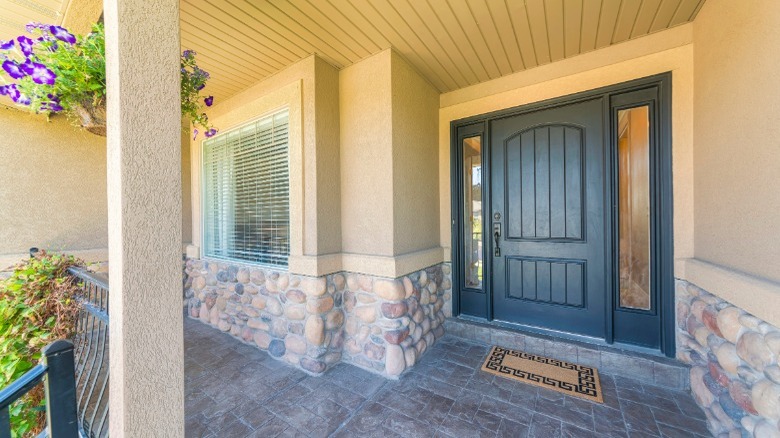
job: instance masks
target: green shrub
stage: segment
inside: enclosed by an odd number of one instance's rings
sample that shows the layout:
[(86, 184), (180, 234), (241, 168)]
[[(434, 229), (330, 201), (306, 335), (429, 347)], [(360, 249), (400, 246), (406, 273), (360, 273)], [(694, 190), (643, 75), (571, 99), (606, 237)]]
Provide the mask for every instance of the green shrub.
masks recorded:
[[(72, 337), (78, 312), (78, 302), (73, 298), (78, 286), (66, 273), (67, 268), (82, 263), (77, 259), (71, 256), (41, 252), (36, 256), (15, 266), (10, 278), (0, 281), (0, 388), (4, 387), (20, 377), (40, 361), (42, 348), (57, 339)], [(42, 386), (38, 387), (10, 408), (12, 437), (34, 436), (42, 429), (45, 419), (43, 407), (44, 397)]]

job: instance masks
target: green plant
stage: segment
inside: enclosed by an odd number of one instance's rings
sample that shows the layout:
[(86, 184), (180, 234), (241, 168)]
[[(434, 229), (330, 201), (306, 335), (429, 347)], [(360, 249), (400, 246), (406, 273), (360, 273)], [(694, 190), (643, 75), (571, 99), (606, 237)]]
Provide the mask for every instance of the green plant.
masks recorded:
[[(207, 115), (203, 112), (203, 105), (210, 106), (213, 104), (213, 96), (208, 96), (201, 101), (199, 93), (206, 85), (206, 82), (210, 77), (209, 73), (199, 68), (196, 63), (195, 58), (196, 53), (191, 50), (186, 50), (182, 53), (181, 62), (181, 107), (182, 115), (189, 118), (193, 124), (204, 128), (206, 137), (210, 137), (216, 134), (217, 130), (210, 126)], [(197, 137), (198, 130), (194, 128), (194, 136)]]
[[(18, 37), (14, 46), (8, 48), (6, 54), (17, 53), (19, 57), (8, 56), (3, 63), (3, 68), (10, 77), (16, 80), (16, 91), (12, 90), (11, 97), (17, 103), (36, 111), (47, 112), (72, 111), (75, 106), (89, 104), (96, 106), (101, 105), (105, 98), (106, 89), (105, 76), (105, 43), (103, 26), (98, 24), (94, 25), (91, 33), (85, 36), (75, 36), (69, 33), (53, 33), (49, 26), (30, 24), (27, 29), (36, 40), (23, 36)], [(14, 43), (13, 39), (5, 45)], [(58, 34), (62, 39), (53, 36)]]
[[(42, 253), (16, 266), (9, 278), (0, 281), (0, 389), (16, 380), (40, 361), (42, 347), (59, 338), (70, 338), (74, 333), (79, 304), (74, 298), (78, 285), (66, 272), (68, 267), (82, 263), (72, 256)], [(40, 385), (10, 408), (12, 436), (17, 437), (33, 436), (42, 429), (44, 417), (43, 412), (43, 392)]]
[[(0, 76), (0, 95), (7, 95), (16, 104), (33, 112), (49, 114), (63, 112), (78, 124), (99, 135), (105, 135), (105, 100), (106, 96), (105, 45), (105, 34), (103, 23), (94, 24), (91, 33), (83, 36), (73, 34), (61, 26), (36, 23), (30, 23), (25, 27), (30, 37), (23, 35), (8, 41), (0, 41), (0, 60), (2, 69), (8, 78)], [(181, 54), (181, 113), (192, 121), (194, 125), (203, 128), (208, 137), (215, 135), (217, 131), (209, 123), (203, 108), (213, 105), (213, 96), (200, 97), (200, 92), (206, 85), (209, 74), (197, 66), (194, 51), (186, 50)]]

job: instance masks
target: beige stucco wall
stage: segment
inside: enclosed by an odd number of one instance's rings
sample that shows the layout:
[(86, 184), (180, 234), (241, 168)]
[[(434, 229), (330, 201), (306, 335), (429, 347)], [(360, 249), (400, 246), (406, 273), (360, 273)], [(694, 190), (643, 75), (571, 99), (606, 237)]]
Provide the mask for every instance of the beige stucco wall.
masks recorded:
[[(89, 262), (107, 260), (106, 139), (76, 128), (63, 116), (53, 116), (49, 122), (43, 117), (0, 105), (0, 168), (0, 261), (0, 271), (26, 257), (30, 246), (73, 254)], [(189, 134), (185, 130), (182, 134), (182, 194), (184, 198), (182, 213), (182, 243), (191, 241)]]
[(388, 50), (341, 70), (339, 74), (340, 134), (341, 148), (342, 232), (342, 248), (345, 253), (392, 256), (394, 252), (393, 237), (393, 141), (392, 118), (391, 62), (392, 52)]
[(736, 7), (728, 0), (707, 0), (694, 23), (695, 102), (694, 129), (695, 153), (695, 252), (696, 258), (780, 283), (780, 190), (778, 186), (780, 167), (780, 60), (777, 55), (780, 48), (780, 3), (775, 0), (753, 0)]
[(675, 267), (676, 274), (775, 325), (780, 325), (780, 242), (777, 226), (780, 222), (780, 191), (776, 188), (780, 165), (778, 142), (780, 110), (777, 99), (780, 88), (780, 59), (774, 55), (780, 45), (780, 3), (772, 0), (756, 0), (734, 7), (731, 1), (709, 0), (700, 11), (694, 24), (695, 109), (694, 124), (695, 258), (680, 260)]
[(84, 34), (89, 33), (93, 25), (101, 17), (103, 10), (103, 0), (69, 0), (62, 21), (63, 25), (69, 30), (77, 34)]
[(404, 254), (433, 249), (440, 254), (440, 245), (438, 235), (439, 197), (436, 188), (438, 181), (438, 118), (439, 92), (418, 73), (398, 54), (392, 52), (391, 76), (392, 90), (392, 138), (393, 144), (392, 165), (393, 179), (394, 255)]
[(181, 176), (182, 198), (182, 242), (183, 246), (192, 243), (192, 214), (191, 191), (191, 168), (190, 145), (190, 134), (188, 125), (182, 128), (181, 143)]
[(442, 252), (438, 239), (438, 157), (437, 142), (438, 92), (394, 50), (386, 50), (340, 71), (340, 86), (342, 194), (342, 231), (343, 245), (342, 264), (343, 270), (396, 277), (442, 261)]
[(54, 116), (49, 122), (43, 117), (0, 105), (0, 218), (0, 269), (19, 260), (32, 246), (54, 250), (67, 250), (92, 259), (105, 259), (105, 249), (107, 245), (106, 161), (105, 139), (75, 128), (63, 116)]
[(336, 69), (319, 57), (315, 57), (315, 103), (316, 155), (305, 158), (307, 167), (316, 166), (316, 205), (312, 206), (316, 212), (316, 239), (317, 243), (316, 254), (331, 254), (340, 252), (342, 243), (341, 226), (341, 185), (340, 150), (339, 75)]
[[(471, 116), (594, 89), (665, 72), (672, 71), (672, 109), (674, 201), (674, 238), (675, 258), (693, 257), (693, 62), (693, 25), (685, 25), (656, 34), (623, 43), (442, 95), (439, 123), (440, 237), (443, 246), (449, 247), (451, 243), (450, 148), (450, 126), (452, 121)], [(449, 259), (451, 252), (448, 247), (446, 254)]]
[(181, 246), (182, 224), (180, 79), (179, 0), (105, 0), (106, 43), (107, 129), (106, 149), (107, 163), (109, 270), (110, 301), (109, 348), (110, 391), (107, 403), (111, 414), (109, 433), (112, 437), (160, 436), (184, 436), (184, 367)]

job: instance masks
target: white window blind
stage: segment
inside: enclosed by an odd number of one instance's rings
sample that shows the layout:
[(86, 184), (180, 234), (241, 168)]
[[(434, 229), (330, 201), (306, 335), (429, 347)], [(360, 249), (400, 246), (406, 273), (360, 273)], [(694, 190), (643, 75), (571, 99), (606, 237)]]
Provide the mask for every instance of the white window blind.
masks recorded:
[(226, 132), (203, 142), (204, 218), (204, 255), (214, 258), (286, 266), (289, 254), (289, 178), (288, 111), (284, 110), (238, 128)]

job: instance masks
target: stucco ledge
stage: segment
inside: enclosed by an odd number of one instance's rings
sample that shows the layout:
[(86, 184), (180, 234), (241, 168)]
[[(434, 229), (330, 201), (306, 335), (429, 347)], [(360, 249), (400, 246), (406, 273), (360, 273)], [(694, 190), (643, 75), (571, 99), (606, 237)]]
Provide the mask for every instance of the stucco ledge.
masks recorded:
[(776, 326), (780, 326), (780, 284), (742, 272), (694, 258), (683, 258), (675, 260), (675, 277), (689, 282), (731, 303)]

